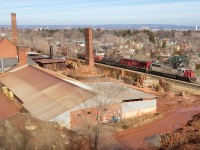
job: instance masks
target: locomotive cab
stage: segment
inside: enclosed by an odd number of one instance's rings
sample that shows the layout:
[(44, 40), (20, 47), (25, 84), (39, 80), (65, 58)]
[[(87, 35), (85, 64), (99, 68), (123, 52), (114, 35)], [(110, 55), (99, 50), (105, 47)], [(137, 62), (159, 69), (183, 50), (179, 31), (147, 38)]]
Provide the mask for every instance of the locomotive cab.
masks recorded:
[(183, 77), (184, 77), (188, 78), (190, 82), (195, 82), (196, 80), (195, 72), (194, 71), (190, 69), (186, 69), (183, 75)]

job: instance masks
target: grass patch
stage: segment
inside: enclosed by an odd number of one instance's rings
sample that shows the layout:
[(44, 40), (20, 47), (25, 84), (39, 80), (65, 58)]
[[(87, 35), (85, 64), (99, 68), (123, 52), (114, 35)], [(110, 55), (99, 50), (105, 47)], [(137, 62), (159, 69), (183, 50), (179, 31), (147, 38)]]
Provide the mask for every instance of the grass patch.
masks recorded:
[(100, 134), (106, 134), (113, 133), (125, 130), (130, 128), (134, 128), (142, 126), (148, 124), (157, 120), (163, 117), (163, 115), (159, 113), (155, 113), (157, 114), (146, 115), (142, 116), (129, 119), (126, 119), (120, 122), (104, 124), (100, 125)]
[(196, 76), (200, 76), (200, 70), (195, 70), (195, 72)]

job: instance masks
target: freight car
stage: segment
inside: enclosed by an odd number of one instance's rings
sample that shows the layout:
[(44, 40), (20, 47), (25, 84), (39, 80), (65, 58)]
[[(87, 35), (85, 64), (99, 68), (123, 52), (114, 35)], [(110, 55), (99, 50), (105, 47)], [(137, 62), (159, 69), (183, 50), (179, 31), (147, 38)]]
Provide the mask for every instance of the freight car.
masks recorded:
[(196, 77), (194, 71), (192, 71), (192, 70), (185, 67), (180, 67), (174, 68), (173, 66), (160, 64), (156, 63), (152, 63), (150, 66), (150, 73), (153, 74), (159, 75), (167, 77), (174, 78), (180, 80), (192, 82), (195, 82), (196, 81)]
[(112, 66), (118, 66), (118, 60), (111, 58), (104, 57), (100, 62), (100, 63)]

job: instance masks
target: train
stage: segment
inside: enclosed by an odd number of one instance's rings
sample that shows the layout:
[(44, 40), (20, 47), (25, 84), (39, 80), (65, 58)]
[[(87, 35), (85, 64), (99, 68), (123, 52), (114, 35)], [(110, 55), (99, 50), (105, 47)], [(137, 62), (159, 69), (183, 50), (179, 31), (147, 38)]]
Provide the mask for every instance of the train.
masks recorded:
[[(145, 61), (127, 58), (119, 58), (118, 60), (111, 58), (104, 57), (96, 55), (96, 57), (94, 54), (94, 60), (95, 62), (104, 64), (112, 66), (119, 67), (132, 70), (138, 71), (151, 74), (157, 75), (161, 76), (175, 79), (190, 82), (196, 82), (196, 77), (195, 72), (191, 69), (183, 66), (177, 67), (169, 65), (163, 64), (157, 62), (149, 61)], [(83, 54), (79, 54), (76, 56), (80, 59), (85, 59), (85, 55)]]

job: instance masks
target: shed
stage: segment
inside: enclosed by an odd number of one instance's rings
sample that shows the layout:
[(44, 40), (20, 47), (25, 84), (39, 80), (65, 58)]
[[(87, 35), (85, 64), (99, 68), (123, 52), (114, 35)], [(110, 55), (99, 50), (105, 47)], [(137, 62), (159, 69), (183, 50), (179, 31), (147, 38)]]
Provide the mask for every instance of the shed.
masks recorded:
[(38, 65), (44, 68), (47, 68), (51, 70), (56, 70), (56, 69), (60, 70), (61, 68), (61, 70), (65, 68), (66, 68), (66, 60), (64, 59), (40, 59), (36, 60), (36, 63), (40, 64)]

